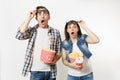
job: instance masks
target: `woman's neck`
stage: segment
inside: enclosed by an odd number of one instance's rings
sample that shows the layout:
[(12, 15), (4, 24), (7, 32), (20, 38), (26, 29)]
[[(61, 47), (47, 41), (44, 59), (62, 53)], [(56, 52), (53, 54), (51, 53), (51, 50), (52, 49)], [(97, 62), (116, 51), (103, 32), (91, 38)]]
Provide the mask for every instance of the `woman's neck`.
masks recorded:
[(75, 43), (77, 40), (77, 36), (75, 37), (76, 36), (72, 37), (71, 36), (72, 43)]

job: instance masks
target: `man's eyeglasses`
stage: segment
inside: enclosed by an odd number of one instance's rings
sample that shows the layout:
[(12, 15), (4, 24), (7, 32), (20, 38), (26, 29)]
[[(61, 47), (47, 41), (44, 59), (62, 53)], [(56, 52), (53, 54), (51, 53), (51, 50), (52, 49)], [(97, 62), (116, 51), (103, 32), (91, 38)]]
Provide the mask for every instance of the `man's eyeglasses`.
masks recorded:
[(43, 9), (44, 10), (37, 10), (37, 12), (35, 12), (41, 14), (42, 12), (46, 14), (50, 14), (49, 13), (48, 11)]

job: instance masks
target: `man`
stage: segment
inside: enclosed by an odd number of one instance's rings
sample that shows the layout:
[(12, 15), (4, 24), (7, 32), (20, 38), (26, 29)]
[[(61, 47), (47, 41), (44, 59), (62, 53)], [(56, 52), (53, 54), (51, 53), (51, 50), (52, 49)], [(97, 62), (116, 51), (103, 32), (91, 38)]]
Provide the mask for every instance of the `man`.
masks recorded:
[[(23, 23), (19, 28), (19, 31), (17, 33), (16, 38), (20, 40), (24, 40), (29, 39), (28, 45), (27, 48), (25, 57), (25, 61), (22, 73), (24, 77), (25, 76), (26, 76), (28, 72), (31, 72), (30, 80), (56, 80), (56, 75), (57, 71), (56, 62), (60, 59), (61, 55), (61, 39), (60, 32), (56, 29), (53, 28), (48, 25), (48, 22), (50, 18), (50, 14), (47, 8), (43, 6), (38, 6), (37, 5), (36, 10), (30, 11), (27, 17)], [(48, 49), (53, 50), (55, 51), (55, 55), (53, 61), (49, 63), (45, 63), (42, 61), (40, 59), (41, 52), (43, 48), (50, 48)], [(36, 23), (36, 25), (32, 27), (28, 27), (30, 22), (34, 17), (35, 17), (38, 23), (37, 25)]]

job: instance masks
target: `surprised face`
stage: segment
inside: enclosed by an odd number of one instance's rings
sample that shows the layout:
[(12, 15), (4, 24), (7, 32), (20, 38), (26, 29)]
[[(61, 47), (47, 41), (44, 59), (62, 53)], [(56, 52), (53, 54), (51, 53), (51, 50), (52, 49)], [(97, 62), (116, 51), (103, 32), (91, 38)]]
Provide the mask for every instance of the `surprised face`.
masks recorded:
[(67, 26), (67, 31), (70, 36), (77, 36), (78, 34), (78, 30), (79, 32), (78, 26), (74, 24), (71, 24)]
[(39, 9), (37, 13), (37, 14), (36, 18), (40, 26), (45, 27), (48, 25), (48, 22), (50, 18), (50, 16), (47, 12), (47, 11), (43, 9)]

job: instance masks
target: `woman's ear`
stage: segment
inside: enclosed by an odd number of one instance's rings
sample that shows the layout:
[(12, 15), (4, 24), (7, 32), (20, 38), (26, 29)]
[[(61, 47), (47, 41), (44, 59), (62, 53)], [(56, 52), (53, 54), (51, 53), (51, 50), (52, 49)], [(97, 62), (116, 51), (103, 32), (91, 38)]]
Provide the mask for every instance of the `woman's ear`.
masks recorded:
[(35, 16), (36, 21), (37, 20), (37, 16)]
[(68, 29), (66, 29), (67, 34), (68, 33)]

